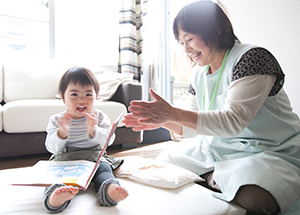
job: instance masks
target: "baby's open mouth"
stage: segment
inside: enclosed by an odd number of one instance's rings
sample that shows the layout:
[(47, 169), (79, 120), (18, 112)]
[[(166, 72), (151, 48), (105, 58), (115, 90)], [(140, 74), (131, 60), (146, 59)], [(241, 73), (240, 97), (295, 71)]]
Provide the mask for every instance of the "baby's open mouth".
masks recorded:
[(76, 109), (80, 112), (84, 112), (86, 110), (86, 106), (82, 106), (84, 107), (77, 107)]

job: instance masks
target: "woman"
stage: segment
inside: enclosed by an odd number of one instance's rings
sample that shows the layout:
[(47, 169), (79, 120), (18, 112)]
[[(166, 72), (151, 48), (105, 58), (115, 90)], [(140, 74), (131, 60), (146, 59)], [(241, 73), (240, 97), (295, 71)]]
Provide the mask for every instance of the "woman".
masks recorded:
[(300, 124), (298, 116), (293, 112), (288, 98), (282, 87), (284, 82), (284, 75), (276, 59), (264, 48), (240, 43), (234, 33), (230, 20), (218, 5), (210, 1), (197, 1), (186, 6), (180, 11), (174, 21), (173, 29), (175, 37), (182, 46), (185, 53), (196, 63), (201, 67), (195, 74), (189, 90), (191, 104), (189, 111), (173, 107), (151, 89), (150, 93), (155, 100), (154, 102), (133, 101), (128, 110), (132, 112), (126, 116), (123, 122), (134, 130), (144, 130), (164, 127), (175, 133), (183, 135), (183, 137), (194, 136), (186, 146), (162, 153), (160, 158), (190, 170), (205, 178), (209, 186), (219, 192), (213, 195), (228, 202), (233, 201), (243, 207), (250, 212), (268, 214), (276, 214), (284, 212), (300, 198)]

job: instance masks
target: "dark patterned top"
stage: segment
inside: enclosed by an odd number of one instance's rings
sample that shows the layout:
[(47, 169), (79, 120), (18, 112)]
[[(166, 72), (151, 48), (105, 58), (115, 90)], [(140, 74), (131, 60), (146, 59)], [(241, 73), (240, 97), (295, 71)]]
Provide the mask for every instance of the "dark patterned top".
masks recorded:
[(191, 93), (192, 95), (196, 95), (196, 91), (195, 90), (192, 86), (191, 83), (189, 86), (188, 93)]
[[(268, 96), (273, 96), (277, 94), (282, 87), (284, 82), (284, 74), (280, 66), (274, 56), (267, 50), (263, 48), (253, 48), (248, 51), (244, 54), (243, 54), (241, 58), (237, 64), (234, 68), (233, 72), (232, 81), (234, 81), (247, 76), (252, 75), (258, 74), (265, 75), (263, 74), (275, 75), (277, 76), (276, 80)], [(195, 89), (190, 84), (188, 92), (193, 95), (197, 95)]]
[(232, 81), (234, 81), (247, 76), (252, 75), (258, 74), (265, 75), (265, 74), (272, 75), (276, 75), (277, 77), (273, 87), (270, 92), (268, 96), (273, 96), (277, 94), (282, 87), (284, 82), (284, 75), (280, 66), (275, 58), (270, 52), (265, 49), (261, 48), (253, 48), (248, 51), (244, 54), (243, 54), (241, 58), (235, 67), (233, 71), (233, 74)]

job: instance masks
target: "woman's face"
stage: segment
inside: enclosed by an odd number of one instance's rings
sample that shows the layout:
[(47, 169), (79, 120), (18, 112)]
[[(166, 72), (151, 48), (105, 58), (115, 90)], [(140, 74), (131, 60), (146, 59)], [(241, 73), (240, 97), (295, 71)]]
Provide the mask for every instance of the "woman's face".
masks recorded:
[(200, 36), (194, 34), (188, 33), (184, 31), (179, 28), (179, 34), (178, 38), (184, 52), (191, 57), (191, 59), (195, 62), (200, 66), (204, 66), (210, 64), (212, 59), (211, 53), (211, 49), (207, 46)]

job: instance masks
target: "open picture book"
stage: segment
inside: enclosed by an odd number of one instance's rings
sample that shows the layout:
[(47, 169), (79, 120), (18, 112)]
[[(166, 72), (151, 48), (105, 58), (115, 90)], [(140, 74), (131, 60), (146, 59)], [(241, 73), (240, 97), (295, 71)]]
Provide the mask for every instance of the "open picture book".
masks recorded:
[(84, 160), (66, 161), (50, 161), (42, 160), (37, 162), (34, 166), (30, 167), (26, 175), (21, 175), (15, 182), (9, 185), (16, 186), (35, 186), (46, 187), (52, 184), (57, 183), (62, 183), (66, 185), (75, 186), (86, 191), (95, 173), (99, 166), (100, 159), (106, 150), (111, 139), (116, 129), (122, 115), (121, 113), (113, 124), (107, 139), (99, 156), (96, 162), (88, 161)]

